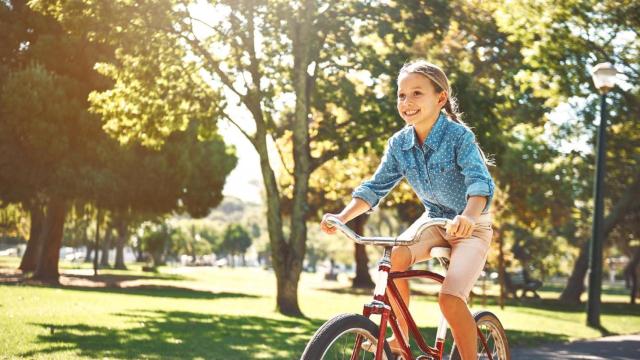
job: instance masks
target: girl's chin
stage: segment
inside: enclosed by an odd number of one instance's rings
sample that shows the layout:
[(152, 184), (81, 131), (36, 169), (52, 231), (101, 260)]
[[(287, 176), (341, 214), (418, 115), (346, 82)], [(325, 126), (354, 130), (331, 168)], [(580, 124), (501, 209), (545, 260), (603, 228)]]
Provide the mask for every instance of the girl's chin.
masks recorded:
[(408, 118), (410, 119), (404, 118), (405, 123), (408, 125), (414, 125), (420, 122), (420, 118)]

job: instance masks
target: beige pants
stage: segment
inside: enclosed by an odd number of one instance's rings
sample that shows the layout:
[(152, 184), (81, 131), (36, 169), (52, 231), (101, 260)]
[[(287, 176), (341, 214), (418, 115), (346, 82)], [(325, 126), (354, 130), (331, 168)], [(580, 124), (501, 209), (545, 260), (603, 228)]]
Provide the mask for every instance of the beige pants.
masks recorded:
[[(435, 246), (448, 247), (452, 249), (449, 267), (440, 292), (448, 294), (461, 298), (465, 303), (485, 264), (493, 233), (491, 214), (483, 214), (477, 220), (470, 238), (458, 238), (454, 236), (447, 235), (444, 227), (438, 226), (432, 226), (422, 233), (420, 241), (408, 247), (411, 254), (411, 265), (430, 259), (430, 249)], [(428, 214), (425, 213), (402, 234), (409, 237), (416, 232), (420, 225), (428, 219)]]

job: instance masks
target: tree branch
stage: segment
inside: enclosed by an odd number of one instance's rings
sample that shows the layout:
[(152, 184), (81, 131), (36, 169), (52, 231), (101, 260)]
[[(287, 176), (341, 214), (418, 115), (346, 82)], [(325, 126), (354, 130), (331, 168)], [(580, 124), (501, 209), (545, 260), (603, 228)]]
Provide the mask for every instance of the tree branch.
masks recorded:
[[(188, 27), (187, 31), (191, 34), (192, 38), (180, 31), (173, 29), (169, 30), (170, 32), (175, 34), (186, 41), (198, 53), (207, 61), (213, 70), (220, 78), (224, 85), (225, 85), (238, 96), (244, 103), (247, 99), (247, 97), (237, 90), (233, 85), (233, 83), (226, 73), (220, 69), (221, 62), (217, 60), (202, 46), (201, 42), (195, 34), (193, 29), (192, 22), (187, 22)], [(186, 12), (188, 18), (192, 19), (189, 11), (187, 7)]]
[(253, 146), (257, 149), (257, 145), (254, 137), (250, 135), (241, 127), (227, 114), (223, 112), (223, 118), (224, 118), (232, 124), (249, 140)]
[(295, 176), (294, 175), (293, 170), (289, 169), (285, 161), (284, 155), (280, 147), (275, 139), (274, 138), (274, 143), (277, 150), (282, 163), (284, 168), (291, 177)]

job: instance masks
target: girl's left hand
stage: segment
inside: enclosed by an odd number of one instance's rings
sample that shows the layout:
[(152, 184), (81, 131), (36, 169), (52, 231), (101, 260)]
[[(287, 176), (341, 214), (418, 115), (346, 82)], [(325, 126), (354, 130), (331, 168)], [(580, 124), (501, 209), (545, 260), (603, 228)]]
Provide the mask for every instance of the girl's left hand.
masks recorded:
[(471, 236), (475, 225), (475, 221), (470, 217), (463, 215), (457, 215), (446, 229), (447, 235), (454, 236), (460, 238), (467, 238)]

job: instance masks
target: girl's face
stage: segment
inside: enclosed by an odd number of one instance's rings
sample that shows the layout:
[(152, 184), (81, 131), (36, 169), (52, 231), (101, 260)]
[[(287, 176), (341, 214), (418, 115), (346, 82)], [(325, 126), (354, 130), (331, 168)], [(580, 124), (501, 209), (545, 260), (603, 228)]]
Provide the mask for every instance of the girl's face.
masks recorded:
[(437, 119), (438, 114), (446, 102), (447, 96), (444, 91), (437, 93), (433, 84), (426, 76), (416, 73), (402, 73), (398, 79), (397, 108), (400, 115), (406, 123), (413, 126)]

